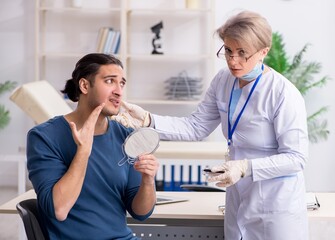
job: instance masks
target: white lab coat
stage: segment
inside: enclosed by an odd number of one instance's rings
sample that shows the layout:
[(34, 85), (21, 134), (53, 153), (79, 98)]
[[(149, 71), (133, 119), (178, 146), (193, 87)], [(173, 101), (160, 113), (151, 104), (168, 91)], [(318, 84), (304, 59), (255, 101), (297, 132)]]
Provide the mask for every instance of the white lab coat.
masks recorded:
[[(225, 240), (290, 240), (308, 240), (307, 213), (305, 199), (305, 186), (303, 172), (308, 153), (308, 136), (304, 101), (299, 91), (285, 78), (276, 71), (272, 69), (262, 76), (249, 101), (232, 137), (233, 142), (230, 148), (231, 160), (250, 159), (252, 176), (242, 179), (234, 185), (227, 188), (226, 199), (225, 224)], [(207, 91), (203, 101), (198, 105), (197, 109), (191, 116), (182, 118), (153, 115), (155, 127), (160, 134), (162, 139), (192, 141), (205, 139), (221, 122), (223, 135), (227, 138), (228, 126), (228, 118), (227, 113), (230, 94), (235, 78), (227, 69), (223, 69), (216, 75)], [(232, 119), (232, 125), (235, 121), (237, 116), (244, 104), (254, 82), (244, 86)]]

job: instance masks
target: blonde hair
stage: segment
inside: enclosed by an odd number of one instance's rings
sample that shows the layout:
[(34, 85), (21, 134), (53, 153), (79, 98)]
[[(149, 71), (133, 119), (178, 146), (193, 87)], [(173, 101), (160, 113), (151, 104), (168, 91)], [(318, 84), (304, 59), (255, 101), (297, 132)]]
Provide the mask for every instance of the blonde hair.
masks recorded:
[(268, 47), (271, 48), (272, 42), (272, 31), (271, 27), (265, 18), (259, 14), (254, 12), (248, 11), (243, 11), (229, 18), (226, 23), (216, 30), (216, 32), (223, 41), (226, 37), (236, 41), (241, 45), (255, 48), (258, 50)]

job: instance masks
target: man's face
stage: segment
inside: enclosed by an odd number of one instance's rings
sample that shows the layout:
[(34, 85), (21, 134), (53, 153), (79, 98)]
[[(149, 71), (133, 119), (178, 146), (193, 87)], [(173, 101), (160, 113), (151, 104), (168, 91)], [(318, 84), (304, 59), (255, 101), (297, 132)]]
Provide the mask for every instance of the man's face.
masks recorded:
[(109, 116), (118, 114), (121, 104), (123, 89), (125, 85), (126, 81), (123, 76), (123, 70), (120, 66), (113, 64), (107, 65), (102, 65), (99, 70), (98, 74), (95, 76), (94, 87), (89, 87), (90, 89), (88, 93), (88, 103), (90, 107), (94, 108), (102, 103), (106, 103), (102, 111), (102, 115)]

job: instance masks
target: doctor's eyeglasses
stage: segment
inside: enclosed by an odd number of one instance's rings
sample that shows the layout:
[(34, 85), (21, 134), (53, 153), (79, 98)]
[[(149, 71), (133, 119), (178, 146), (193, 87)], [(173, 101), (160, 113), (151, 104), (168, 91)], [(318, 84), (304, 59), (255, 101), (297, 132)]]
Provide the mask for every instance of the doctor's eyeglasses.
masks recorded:
[[(247, 53), (243, 50), (241, 50), (239, 51), (237, 56), (232, 55), (232, 51), (228, 48), (225, 48), (225, 45), (222, 45), (216, 54), (218, 58), (223, 59), (227, 61), (233, 60), (240, 63), (245, 63), (257, 53), (260, 51), (258, 50), (254, 53), (247, 57), (245, 56), (246, 54)], [(225, 50), (224, 51), (224, 52), (221, 51)]]

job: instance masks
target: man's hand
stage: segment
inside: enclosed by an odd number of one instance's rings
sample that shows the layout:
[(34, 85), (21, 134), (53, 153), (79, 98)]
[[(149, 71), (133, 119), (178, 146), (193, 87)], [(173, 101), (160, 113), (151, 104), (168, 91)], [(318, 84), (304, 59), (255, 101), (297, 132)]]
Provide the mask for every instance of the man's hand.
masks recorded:
[(69, 123), (71, 129), (74, 140), (78, 147), (83, 147), (90, 152), (93, 144), (93, 140), (96, 122), (105, 104), (103, 103), (94, 109), (85, 122), (81, 129), (78, 130), (76, 125), (73, 121)]
[(140, 156), (139, 156), (137, 161), (134, 164), (134, 169), (142, 173), (142, 182), (146, 184), (154, 184), (155, 182), (155, 176), (158, 170), (159, 166), (159, 164), (155, 156), (151, 154), (144, 154)]
[[(216, 182), (218, 181), (215, 186), (222, 187), (228, 187), (234, 184), (240, 180), (241, 178), (246, 176), (248, 167), (248, 161), (246, 160), (231, 160), (219, 166), (215, 166), (211, 168), (212, 173), (209, 173), (208, 183), (209, 182)], [(218, 172), (223, 172), (222, 174), (218, 174)]]
[(147, 127), (149, 126), (151, 121), (150, 117), (150, 113), (142, 108), (134, 104), (131, 104), (126, 102), (122, 102), (122, 107), (118, 115), (115, 115), (111, 116), (111, 119), (116, 121), (120, 123), (126, 127), (130, 127), (136, 129), (143, 127)]

